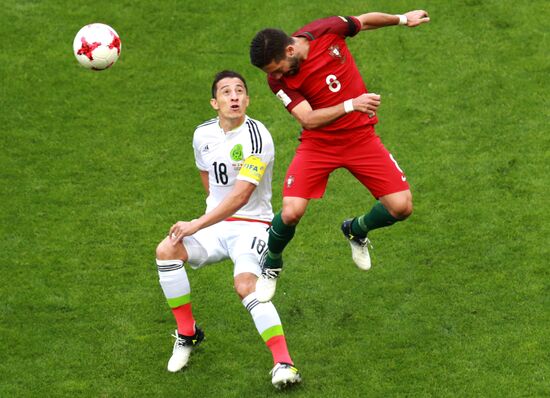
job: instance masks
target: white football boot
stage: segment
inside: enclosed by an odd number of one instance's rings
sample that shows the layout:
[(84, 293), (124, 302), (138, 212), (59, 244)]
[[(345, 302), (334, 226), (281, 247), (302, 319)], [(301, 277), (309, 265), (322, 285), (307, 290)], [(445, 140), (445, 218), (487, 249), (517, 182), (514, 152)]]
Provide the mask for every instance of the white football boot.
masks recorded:
[(195, 327), (196, 331), (194, 336), (187, 336), (179, 335), (177, 329), (174, 335), (172, 336), (176, 338), (174, 345), (172, 355), (168, 362), (167, 369), (170, 372), (177, 372), (187, 365), (190, 355), (194, 348), (200, 344), (204, 338), (204, 334), (200, 328)]
[(265, 250), (262, 255), (260, 259), (260, 267), (262, 268), (262, 272), (258, 279), (256, 283), (256, 293), (258, 301), (262, 302), (262, 303), (270, 301), (273, 297), (275, 293), (276, 289), (277, 279), (282, 269), (281, 267), (277, 268), (269, 268), (265, 267), (265, 263), (267, 254), (267, 250)]
[(369, 251), (369, 246), (373, 247), (367, 237), (361, 238), (354, 236), (351, 231), (351, 227), (352, 219), (348, 219), (342, 223), (341, 228), (343, 233), (348, 240), (350, 244), (352, 251), (352, 258), (355, 263), (357, 267), (365, 271), (371, 269), (371, 261)]
[(271, 371), (270, 373), (272, 376), (272, 382), (273, 386), (279, 389), (285, 388), (295, 383), (301, 382), (301, 376), (297, 368), (289, 364), (285, 363), (277, 363)]
[(267, 268), (262, 270), (262, 272), (256, 283), (256, 293), (258, 301), (262, 302), (262, 303), (270, 301), (273, 297), (275, 293), (276, 289), (277, 279), (282, 268), (272, 269)]

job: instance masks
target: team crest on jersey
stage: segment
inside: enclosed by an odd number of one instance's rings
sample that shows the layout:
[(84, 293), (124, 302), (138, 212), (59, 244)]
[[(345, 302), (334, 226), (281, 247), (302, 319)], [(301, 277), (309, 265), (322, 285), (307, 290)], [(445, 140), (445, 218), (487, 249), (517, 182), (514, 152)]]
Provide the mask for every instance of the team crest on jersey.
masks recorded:
[(287, 187), (288, 188), (289, 188), (293, 185), (295, 178), (293, 175), (290, 175), (287, 179), (286, 183)]
[(243, 148), (242, 144), (237, 144), (231, 149), (230, 153), (230, 157), (232, 161), (232, 166), (235, 171), (239, 171), (241, 168), (243, 164), (244, 159)]
[(341, 63), (344, 63), (345, 61), (345, 57), (342, 53), (340, 49), (339, 45), (335, 44), (337, 45), (333, 45), (328, 48), (328, 52), (330, 56), (336, 59), (339, 59)]
[(231, 159), (236, 162), (243, 160), (243, 147), (241, 144), (237, 144), (231, 149), (230, 154)]

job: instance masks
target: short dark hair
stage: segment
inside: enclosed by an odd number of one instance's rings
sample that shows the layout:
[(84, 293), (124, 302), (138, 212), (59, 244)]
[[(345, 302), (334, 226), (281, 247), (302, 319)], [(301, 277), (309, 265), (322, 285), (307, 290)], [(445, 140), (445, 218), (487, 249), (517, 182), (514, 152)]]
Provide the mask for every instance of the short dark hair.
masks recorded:
[(247, 94), (248, 94), (248, 90), (247, 86), (246, 81), (243, 76), (236, 72), (229, 70), (224, 70), (220, 72), (219, 72), (215, 75), (211, 90), (212, 92), (212, 98), (216, 99), (217, 87), (217, 83), (221, 80), (225, 78), (237, 78), (241, 80), (242, 81), (245, 88)]
[(250, 59), (252, 64), (258, 68), (262, 68), (269, 64), (273, 61), (278, 62), (286, 57), (286, 48), (288, 45), (293, 43), (293, 39), (286, 34), (286, 33), (278, 29), (268, 28), (258, 32), (252, 40), (250, 46)]

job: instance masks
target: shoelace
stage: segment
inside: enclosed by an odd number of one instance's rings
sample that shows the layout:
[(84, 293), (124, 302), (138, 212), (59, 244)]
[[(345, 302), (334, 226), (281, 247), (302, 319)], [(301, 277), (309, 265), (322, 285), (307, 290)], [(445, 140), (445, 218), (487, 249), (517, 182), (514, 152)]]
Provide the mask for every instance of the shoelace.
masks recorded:
[(277, 278), (281, 269), (273, 269), (265, 268), (262, 272), (262, 276), (265, 278), (269, 279), (273, 279)]
[(371, 242), (368, 238), (369, 237), (360, 238), (356, 237), (350, 233), (349, 235), (348, 233), (348, 239), (355, 242), (359, 244), (362, 248), (367, 247), (371, 249), (373, 249), (373, 246)]
[(277, 363), (277, 365), (268, 373), (273, 376), (279, 369), (290, 369), (295, 373), (299, 372), (298, 371), (295, 367), (289, 364), (281, 363)]
[(367, 247), (371, 249), (373, 249), (373, 246), (370, 240), (366, 237), (362, 239), (361, 238), (361, 243), (360, 243), (362, 247)]
[[(172, 338), (173, 337), (176, 339), (175, 344), (176, 345), (180, 347), (185, 347), (189, 345), (190, 345), (188, 340), (184, 338), (183, 338), (176, 334), (172, 334)], [(193, 337), (192, 335), (191, 338)]]
[(172, 334), (172, 337), (176, 338), (175, 345), (180, 346), (185, 346), (186, 344), (186, 340), (180, 337), (176, 334)]

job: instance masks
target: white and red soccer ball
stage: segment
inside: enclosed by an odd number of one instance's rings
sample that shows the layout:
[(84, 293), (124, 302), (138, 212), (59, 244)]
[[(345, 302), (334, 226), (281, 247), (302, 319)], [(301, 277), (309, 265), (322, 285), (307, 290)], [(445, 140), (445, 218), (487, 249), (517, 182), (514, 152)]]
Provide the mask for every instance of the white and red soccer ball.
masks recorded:
[(75, 37), (73, 44), (74, 54), (80, 64), (88, 69), (99, 70), (103, 70), (109, 68), (118, 60), (121, 50), (121, 42), (119, 36), (113, 28), (105, 24), (99, 23), (94, 23), (85, 26), (79, 30)]

